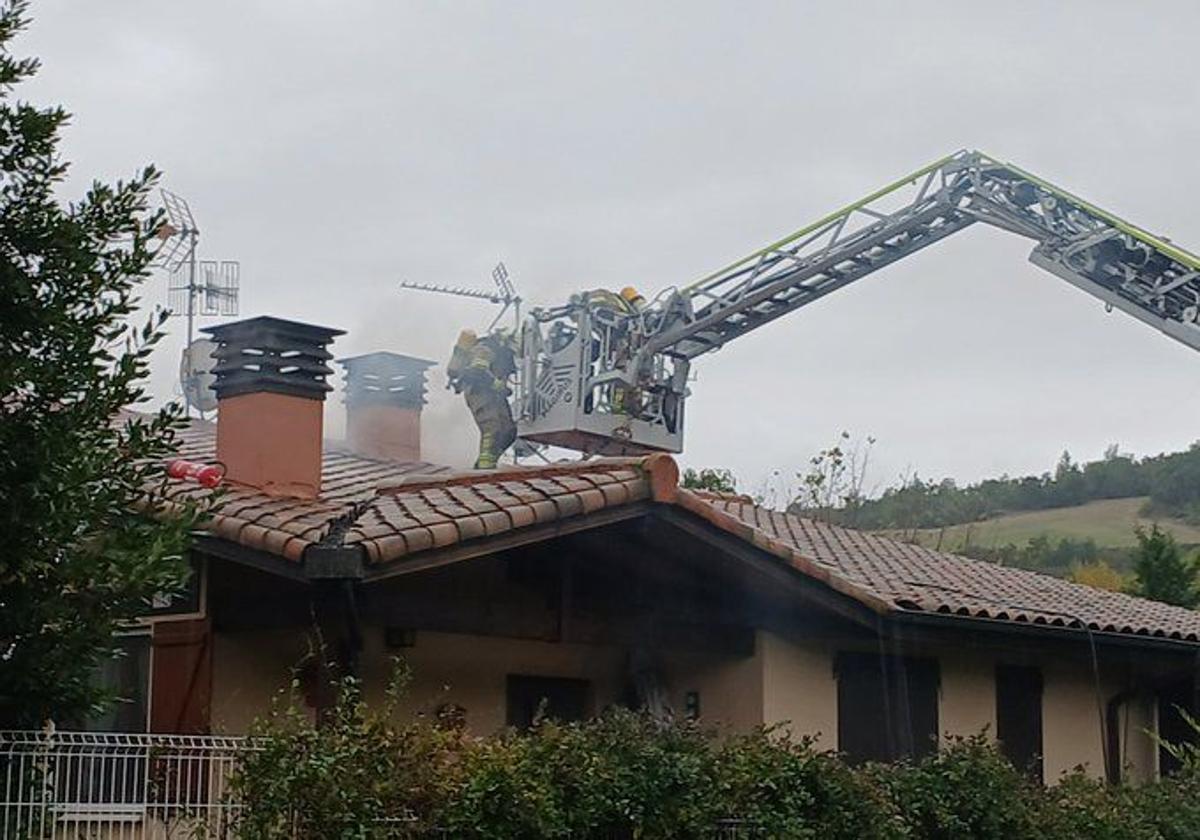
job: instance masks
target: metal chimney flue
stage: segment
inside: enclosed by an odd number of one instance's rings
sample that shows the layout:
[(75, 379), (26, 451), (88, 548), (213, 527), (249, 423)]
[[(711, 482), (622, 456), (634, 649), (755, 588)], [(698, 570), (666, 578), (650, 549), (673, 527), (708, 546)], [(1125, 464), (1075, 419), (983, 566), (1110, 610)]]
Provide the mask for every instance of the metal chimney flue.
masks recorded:
[(345, 370), (345, 402), (347, 413), (347, 441), (354, 454), (379, 460), (412, 462), (421, 460), (420, 427), (421, 410), (426, 401), (426, 371), (436, 363), (427, 360), (391, 352), (382, 351), (338, 360)]
[(264, 316), (203, 329), (216, 344), (213, 388), (218, 398), (217, 458), (225, 464), (227, 481), (249, 485), (273, 495), (314, 498), (321, 492), (323, 425), (323, 402), (331, 387), (326, 380), (333, 372), (327, 363), (333, 358), (327, 348), (342, 330)]

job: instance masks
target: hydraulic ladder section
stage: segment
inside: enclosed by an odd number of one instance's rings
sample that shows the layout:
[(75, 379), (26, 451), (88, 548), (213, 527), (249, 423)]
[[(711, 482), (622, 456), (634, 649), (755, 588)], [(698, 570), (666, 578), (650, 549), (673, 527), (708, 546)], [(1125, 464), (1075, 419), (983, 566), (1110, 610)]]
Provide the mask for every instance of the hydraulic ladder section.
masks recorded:
[(689, 361), (979, 221), (1034, 240), (1031, 262), (1193, 348), (1200, 349), (1200, 259), (1163, 238), (1156, 237), (1023, 170), (976, 151), (962, 151), (943, 158), (686, 287), (665, 291), (649, 307), (635, 313), (620, 313), (590, 305), (585, 295), (558, 309), (535, 311), (525, 325), (519, 428), (526, 439), (602, 453), (681, 449)]

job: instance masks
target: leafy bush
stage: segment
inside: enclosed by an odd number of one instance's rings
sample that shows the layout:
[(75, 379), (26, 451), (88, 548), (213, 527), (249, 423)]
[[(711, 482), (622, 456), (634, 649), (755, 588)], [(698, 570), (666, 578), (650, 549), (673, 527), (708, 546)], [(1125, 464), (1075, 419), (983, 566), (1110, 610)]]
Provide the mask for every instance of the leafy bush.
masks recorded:
[(980, 840), (999, 840), (1036, 836), (1037, 823), (1035, 809), (1030, 807), (1040, 793), (1026, 777), (1016, 770), (991, 746), (982, 734), (971, 738), (954, 740), (942, 751), (917, 764), (877, 765), (866, 770), (896, 808), (909, 836), (934, 840), (970, 837)]
[[(744, 734), (721, 733), (684, 720), (662, 722), (642, 713), (615, 709), (594, 720), (577, 723), (540, 722), (527, 732), (507, 731), (491, 737), (470, 737), (452, 720), (421, 717), (400, 722), (393, 701), (369, 710), (353, 680), (339, 685), (339, 699), (318, 724), (287, 698), (256, 729), (257, 749), (248, 753), (232, 779), (232, 795), (244, 806), (236, 835), (253, 840), (328, 838), (441, 837), (514, 839), (581, 838), (588, 840), (694, 840), (717, 837), (900, 840), (1098, 838), (1102, 840), (1182, 840), (1200, 837), (1200, 750), (1176, 749), (1184, 768), (1176, 777), (1141, 786), (1109, 785), (1076, 772), (1048, 788), (1032, 782), (1006, 762), (983, 735), (950, 741), (941, 751), (918, 762), (856, 768), (779, 729), (766, 728)], [(718, 835), (716, 827), (731, 819), (743, 826), (735, 835)], [(394, 702), (402, 680), (388, 694)]]

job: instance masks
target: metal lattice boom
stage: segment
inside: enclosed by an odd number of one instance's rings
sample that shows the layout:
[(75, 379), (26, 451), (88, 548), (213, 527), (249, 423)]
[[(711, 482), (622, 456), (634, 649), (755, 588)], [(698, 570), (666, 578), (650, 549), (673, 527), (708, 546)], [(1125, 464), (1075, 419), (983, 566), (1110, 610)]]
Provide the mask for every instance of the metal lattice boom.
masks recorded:
[(644, 309), (625, 313), (583, 294), (562, 308), (534, 310), (525, 323), (519, 425), (522, 438), (591, 452), (622, 453), (659, 449), (681, 451), (689, 361), (980, 221), (1034, 240), (1031, 262), (1195, 349), (1200, 348), (1200, 258), (1105, 211), (1017, 167), (977, 151), (961, 151), (941, 159), (682, 289), (670, 290)]

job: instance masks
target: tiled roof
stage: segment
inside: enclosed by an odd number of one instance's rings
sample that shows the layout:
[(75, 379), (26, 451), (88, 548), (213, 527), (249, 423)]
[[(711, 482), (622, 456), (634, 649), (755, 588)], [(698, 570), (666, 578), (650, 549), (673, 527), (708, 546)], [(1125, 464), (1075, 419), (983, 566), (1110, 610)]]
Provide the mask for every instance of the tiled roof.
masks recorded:
[[(321, 496), (313, 500), (274, 497), (237, 485), (228, 486), (225, 505), (209, 527), (216, 537), (298, 561), (311, 545), (361, 546), (368, 564), (386, 563), (436, 549), (649, 500), (677, 505), (881, 614), (921, 612), (1200, 642), (1200, 612), (1083, 586), (1045, 575), (958, 556), (755, 506), (748, 498), (679, 489), (675, 461), (664, 455), (487, 471), (456, 472), (429, 464), (375, 461), (326, 447)], [(200, 461), (214, 458), (215, 426), (195, 420), (181, 438), (180, 456)], [(177, 483), (178, 494), (204, 492), (196, 485)]]
[(681, 503), (729, 530), (741, 531), (743, 536), (808, 573), (828, 580), (834, 587), (881, 611), (917, 611), (1061, 627), (1087, 628), (1094, 631), (1200, 641), (1200, 612), (1085, 586), (1042, 574), (942, 552), (755, 506), (748, 498), (681, 491)]
[[(327, 445), (324, 453), (321, 492), (316, 500), (270, 496), (252, 488), (226, 483), (224, 504), (207, 528), (215, 535), (241, 545), (300, 561), (306, 548), (319, 544), (362, 547), (369, 563), (388, 562), (426, 550), (491, 536), (532, 525), (571, 518), (649, 498), (652, 486), (640, 468), (640, 459), (604, 459), (546, 467), (460, 472), (422, 462), (408, 463), (367, 459)], [(180, 436), (178, 451), (181, 458), (207, 463), (215, 458), (215, 425), (194, 419)], [(174, 481), (172, 492), (176, 497), (206, 492), (197, 485)]]
[[(355, 510), (373, 497), (378, 482), (397, 480), (407, 475), (446, 472), (446, 468), (423, 463), (384, 462), (355, 456), (339, 448), (327, 446), (323, 457), (322, 490), (319, 498), (310, 500), (267, 495), (252, 488), (232, 484), (226, 485), (224, 504), (208, 526), (214, 535), (245, 546), (279, 555), (298, 562), (306, 548), (328, 539), (335, 525), (354, 515)], [(179, 437), (179, 456), (186, 459), (205, 462), (215, 459), (215, 424), (193, 419)], [(176, 481), (178, 495), (204, 493), (197, 485)]]
[(514, 468), (493, 472), (471, 472), (442, 478), (422, 476), (380, 485), (347, 532), (346, 545), (362, 544), (371, 563), (386, 562), (429, 549), (592, 513), (603, 508), (614, 507), (649, 498), (651, 489), (637, 459), (604, 459), (582, 463), (540, 468)]

